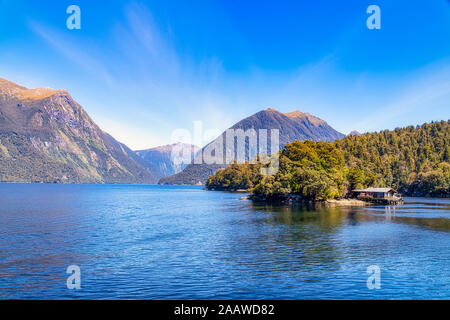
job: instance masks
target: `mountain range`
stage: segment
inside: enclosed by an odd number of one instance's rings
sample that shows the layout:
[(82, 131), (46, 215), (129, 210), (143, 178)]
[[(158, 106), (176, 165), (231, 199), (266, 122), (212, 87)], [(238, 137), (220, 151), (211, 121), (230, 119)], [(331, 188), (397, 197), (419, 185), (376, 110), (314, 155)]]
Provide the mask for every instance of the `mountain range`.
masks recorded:
[[(193, 164), (213, 145), (221, 139), (226, 142), (226, 132), (203, 148), (178, 143), (149, 149), (133, 151), (100, 128), (66, 90), (56, 90), (48, 88), (29, 89), (4, 79), (0, 78), (0, 181), (5, 182), (76, 183), (135, 183), (150, 184), (158, 182), (162, 184), (203, 184), (209, 176), (224, 165)], [(279, 147), (297, 140), (331, 141), (345, 137), (336, 131), (323, 120), (307, 113), (296, 111), (289, 113), (282, 113), (272, 109), (266, 109), (242, 120), (229, 129), (279, 129)], [(173, 161), (183, 147), (191, 150), (191, 158), (180, 162)], [(251, 152), (246, 142), (246, 152)], [(269, 132), (268, 145), (271, 145)]]
[[(310, 114), (297, 111), (289, 113), (282, 113), (274, 109), (269, 108), (244, 119), (234, 125), (229, 129), (240, 129), (244, 130), (253, 129), (257, 130), (260, 129), (279, 129), (279, 149), (283, 148), (287, 144), (298, 140), (329, 141), (333, 141), (338, 139), (345, 138), (344, 134), (340, 133), (327, 124), (325, 121)], [(209, 176), (215, 173), (218, 169), (226, 167), (226, 165), (218, 164), (207, 164), (195, 160), (178, 174), (160, 179), (159, 184), (204, 184)], [(203, 148), (197, 157), (200, 157), (208, 152), (212, 145), (226, 144), (226, 132), (223, 132), (218, 138)], [(267, 144), (271, 146), (270, 133), (268, 133), (268, 140)], [(248, 141), (246, 144), (246, 155), (248, 161)], [(259, 150), (259, 139), (257, 149)]]

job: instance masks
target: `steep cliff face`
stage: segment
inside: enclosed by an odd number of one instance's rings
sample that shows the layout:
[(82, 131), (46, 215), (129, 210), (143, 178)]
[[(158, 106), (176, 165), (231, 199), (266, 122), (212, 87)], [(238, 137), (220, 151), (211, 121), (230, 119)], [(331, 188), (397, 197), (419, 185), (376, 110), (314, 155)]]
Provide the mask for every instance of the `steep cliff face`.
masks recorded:
[(131, 150), (100, 129), (92, 120), (80, 105), (74, 101), (66, 90), (53, 90), (48, 88), (34, 89), (29, 89), (0, 78), (0, 181), (17, 182), (48, 182), (71, 183), (155, 183), (156, 179), (152, 173), (140, 163), (141, 159)]
[[(244, 119), (234, 125), (229, 129), (240, 129), (244, 130), (253, 129), (257, 130), (262, 129), (270, 130), (275, 129), (279, 129), (279, 147), (282, 148), (287, 144), (298, 140), (329, 141), (344, 138), (344, 134), (340, 133), (327, 124), (325, 121), (307, 113), (296, 111), (289, 113), (282, 113), (274, 109), (269, 108)], [(191, 164), (181, 172), (172, 176), (163, 178), (158, 182), (161, 184), (204, 184), (209, 176), (216, 172), (220, 168), (226, 167), (225, 165)], [(202, 149), (200, 154), (204, 152), (210, 145), (214, 144), (219, 140), (226, 142), (226, 134), (224, 131), (217, 139), (206, 146)], [(271, 144), (269, 132), (268, 137), (268, 145)], [(192, 163), (201, 163), (201, 161), (195, 161)], [(257, 147), (259, 150), (259, 141)]]

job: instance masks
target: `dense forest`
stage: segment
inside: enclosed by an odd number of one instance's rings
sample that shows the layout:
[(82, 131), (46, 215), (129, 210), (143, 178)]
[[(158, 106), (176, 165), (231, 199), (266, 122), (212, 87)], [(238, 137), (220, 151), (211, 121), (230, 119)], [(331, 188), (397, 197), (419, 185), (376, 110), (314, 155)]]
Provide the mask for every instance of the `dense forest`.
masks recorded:
[(232, 190), (247, 189), (255, 195), (271, 199), (280, 198), (287, 194), (295, 194), (309, 200), (321, 200), (345, 197), (354, 188), (375, 187), (393, 187), (405, 195), (450, 197), (450, 148), (449, 121), (441, 121), (414, 127), (399, 128), (392, 131), (386, 130), (381, 132), (347, 136), (343, 139), (330, 142), (299, 141), (286, 145), (280, 153), (280, 167), (275, 175), (261, 175), (262, 164), (235, 164), (219, 171), (208, 179), (207, 188), (213, 190)]

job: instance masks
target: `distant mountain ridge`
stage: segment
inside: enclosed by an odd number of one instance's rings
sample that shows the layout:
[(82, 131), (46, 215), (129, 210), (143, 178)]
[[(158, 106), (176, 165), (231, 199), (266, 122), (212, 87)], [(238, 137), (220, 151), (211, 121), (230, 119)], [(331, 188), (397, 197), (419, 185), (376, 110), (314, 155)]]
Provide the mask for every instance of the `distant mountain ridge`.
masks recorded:
[[(332, 141), (346, 137), (345, 135), (337, 131), (327, 124), (327, 122), (308, 113), (297, 111), (286, 113), (282, 113), (272, 108), (268, 108), (244, 119), (234, 125), (229, 129), (240, 129), (244, 130), (253, 129), (279, 129), (279, 147), (282, 148), (287, 144), (298, 140), (302, 141), (306, 140), (321, 141)], [(159, 184), (204, 184), (210, 175), (216, 172), (218, 169), (226, 167), (226, 165), (212, 164), (214, 165), (203, 164), (199, 164), (195, 161), (179, 173), (172, 176), (160, 179)], [(203, 153), (208, 146), (215, 143), (220, 140), (226, 141), (226, 133), (224, 132), (215, 140), (203, 148), (201, 152)], [(270, 146), (271, 142), (269, 139), (268, 143)]]
[(350, 132), (347, 136), (355, 135), (358, 136), (363, 135), (361, 133), (355, 130), (354, 130)]
[[(173, 175), (183, 170), (186, 166), (190, 164), (196, 154), (200, 149), (199, 147), (191, 144), (176, 143), (174, 144), (161, 146), (148, 149), (135, 151), (137, 155), (144, 159), (148, 163), (153, 165), (153, 167), (157, 168), (158, 172), (154, 172), (154, 175), (158, 178), (160, 178)], [(182, 159), (182, 150), (189, 150), (191, 155), (187, 162)]]
[(74, 101), (68, 92), (64, 90), (55, 90), (47, 88), (33, 89), (28, 89), (7, 80), (0, 78), (0, 181), (7, 182), (106, 183), (154, 183), (158, 181), (151, 171), (152, 165), (147, 163), (126, 146), (101, 130), (78, 103)]

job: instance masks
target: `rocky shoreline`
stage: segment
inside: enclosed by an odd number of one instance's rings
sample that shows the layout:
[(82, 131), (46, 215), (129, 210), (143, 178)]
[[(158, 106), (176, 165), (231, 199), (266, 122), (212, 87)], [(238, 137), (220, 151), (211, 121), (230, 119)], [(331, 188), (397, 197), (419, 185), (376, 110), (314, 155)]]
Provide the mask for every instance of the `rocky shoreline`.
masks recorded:
[(364, 201), (357, 199), (349, 198), (339, 199), (317, 200), (307, 200), (299, 195), (291, 194), (286, 195), (280, 195), (276, 197), (267, 197), (259, 195), (250, 195), (243, 197), (239, 198), (239, 200), (251, 200), (255, 202), (277, 203), (286, 204), (320, 204), (330, 206), (366, 206), (372, 203)]
[(357, 199), (330, 199), (325, 201), (326, 204), (334, 206), (366, 206), (371, 204), (368, 202)]

